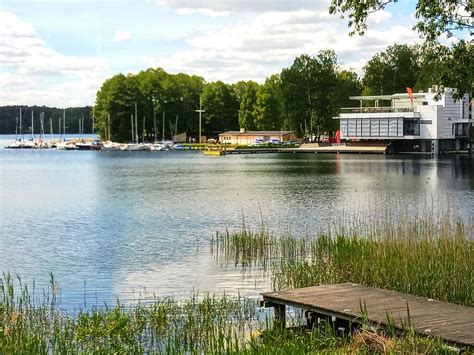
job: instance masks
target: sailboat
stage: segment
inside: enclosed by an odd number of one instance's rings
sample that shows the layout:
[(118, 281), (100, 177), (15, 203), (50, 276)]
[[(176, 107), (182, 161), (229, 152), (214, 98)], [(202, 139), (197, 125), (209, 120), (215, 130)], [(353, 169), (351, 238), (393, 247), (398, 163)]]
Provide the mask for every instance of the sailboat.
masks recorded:
[[(18, 117), (16, 117), (15, 120), (15, 141), (12, 143), (4, 147), (7, 149), (20, 149), (22, 148), (22, 144), (21, 139), (19, 141), (18, 136)], [(21, 116), (21, 107), (20, 109), (20, 118)], [(20, 122), (20, 128), (21, 126), (21, 124)], [(21, 132), (21, 128), (20, 129), (20, 133)], [(20, 134), (21, 137), (21, 133)]]
[(26, 145), (24, 141), (24, 136), (22, 130), (22, 108), (20, 107), (19, 127), (19, 138), (17, 135), (17, 125), (16, 123), (15, 132), (16, 130), (15, 138), (15, 142), (12, 143), (4, 147), (7, 149), (24, 149), (29, 147)]
[[(77, 148), (75, 144), (71, 142), (66, 141), (65, 138), (65, 114), (65, 110), (64, 108), (63, 115), (63, 128), (64, 140), (56, 144), (56, 149), (59, 150), (77, 150)], [(61, 126), (60, 122), (59, 125), (60, 126)], [(62, 134), (61, 137), (62, 139)]]

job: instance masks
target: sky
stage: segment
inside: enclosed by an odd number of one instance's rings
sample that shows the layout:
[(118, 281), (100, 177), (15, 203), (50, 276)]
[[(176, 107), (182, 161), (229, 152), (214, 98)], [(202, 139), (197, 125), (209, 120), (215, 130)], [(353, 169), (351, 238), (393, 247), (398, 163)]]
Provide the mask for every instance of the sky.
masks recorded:
[(254, 80), (260, 83), (267, 77), (291, 65), (295, 57), (302, 54), (315, 55), (321, 50), (334, 49), (342, 68), (352, 69), (361, 75), (364, 64), (376, 53), (384, 50), (395, 42), (413, 44), (421, 41), (413, 29), (415, 1), (405, 0), (387, 6), (385, 10), (371, 14), (368, 20), (368, 30), (364, 36), (350, 36), (346, 20), (328, 13), (329, 0), (95, 0), (0, 0), (0, 105), (42, 105), (60, 107), (91, 105), (104, 80), (118, 73), (136, 73), (151, 67), (161, 67), (169, 73), (183, 72), (202, 76), (208, 82), (219, 80), (230, 83), (242, 80)]

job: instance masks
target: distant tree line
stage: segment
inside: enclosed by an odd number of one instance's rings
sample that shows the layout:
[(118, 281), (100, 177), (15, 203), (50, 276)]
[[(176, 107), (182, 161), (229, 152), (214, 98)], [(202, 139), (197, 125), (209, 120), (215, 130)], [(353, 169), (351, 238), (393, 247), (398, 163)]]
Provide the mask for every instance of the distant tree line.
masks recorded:
[(174, 75), (167, 73), (161, 68), (145, 70), (137, 74), (117, 75), (109, 79), (103, 84), (96, 97), (95, 112), (97, 119), (97, 127), (103, 137), (107, 136), (110, 128), (110, 138), (115, 141), (125, 141), (134, 139), (132, 128), (141, 140), (161, 139), (165, 129), (165, 138), (170, 138), (171, 133), (192, 132), (197, 136), (199, 131), (197, 110), (201, 107), (204, 111), (202, 122), (202, 132), (208, 136), (214, 136), (226, 130), (237, 130), (241, 127), (250, 130), (293, 130), (299, 137), (308, 134), (318, 136), (324, 132), (337, 130), (337, 123), (331, 118), (337, 114), (340, 107), (348, 104), (349, 96), (359, 94), (362, 88), (360, 81), (354, 72), (343, 70), (338, 66), (336, 54), (332, 51), (323, 51), (314, 57), (304, 55), (297, 57), (290, 68), (283, 69), (281, 73), (269, 76), (262, 85), (252, 81), (242, 81), (232, 84), (227, 84), (220, 81), (207, 83), (202, 77), (179, 74)]
[[(19, 134), (20, 118), (20, 107), (22, 112), (22, 133), (28, 137), (31, 132), (31, 112), (33, 112), (34, 131), (35, 135), (40, 133), (41, 127), (40, 115), (44, 113), (44, 130), (46, 134), (50, 134), (50, 119), (51, 121), (54, 134), (59, 134), (59, 120), (61, 120), (61, 131), (63, 131), (63, 119), (64, 109), (42, 106), (4, 106), (0, 108), (0, 134), (14, 134), (16, 130)], [(65, 121), (66, 130), (66, 134), (73, 134), (79, 132), (79, 120), (83, 120), (83, 129), (85, 134), (92, 134), (92, 106), (80, 107), (66, 108), (65, 113), (66, 123)]]
[[(196, 111), (201, 106), (204, 111), (202, 118), (202, 134), (213, 136), (220, 132), (242, 128), (249, 130), (291, 130), (299, 136), (312, 136), (319, 137), (323, 134), (333, 134), (337, 128), (337, 121), (332, 118), (338, 114), (341, 107), (352, 106), (349, 96), (362, 94), (373, 95), (406, 92), (406, 86), (418, 90), (427, 90), (430, 86), (439, 84), (466, 87), (466, 82), (472, 81), (473, 46), (461, 41), (449, 50), (452, 55), (440, 56), (423, 46), (411, 46), (403, 44), (394, 44), (384, 52), (378, 53), (370, 59), (364, 68), (364, 75), (360, 80), (355, 72), (341, 69), (334, 51), (321, 51), (315, 56), (302, 55), (296, 58), (291, 66), (269, 77), (261, 84), (251, 81), (240, 81), (231, 85), (220, 81), (207, 83), (202, 77), (183, 74), (168, 74), (162, 68), (148, 69), (137, 74), (117, 75), (105, 81), (97, 94), (95, 108), (98, 130), (102, 136), (106, 137), (110, 126), (110, 138), (115, 141), (132, 141), (132, 125), (139, 127), (133, 129), (140, 140), (162, 139), (164, 129), (166, 140), (174, 133), (187, 132), (198, 136), (198, 115)], [(459, 65), (465, 65), (465, 77), (455, 77), (454, 72), (461, 72)], [(137, 108), (137, 119), (135, 119), (135, 103)]]
[[(315, 56), (302, 55), (296, 58), (291, 66), (269, 77), (261, 84), (251, 81), (240, 81), (230, 85), (219, 81), (207, 83), (202, 77), (183, 74), (168, 74), (162, 68), (148, 69), (137, 74), (116, 75), (104, 82), (97, 94), (94, 107), (72, 108), (66, 110), (66, 133), (78, 132), (79, 118), (84, 117), (84, 132), (91, 132), (92, 112), (95, 113), (95, 129), (101, 136), (110, 138), (115, 141), (123, 142), (133, 140), (137, 135), (140, 141), (162, 140), (164, 127), (165, 139), (171, 138), (171, 134), (185, 132), (194, 137), (198, 137), (198, 114), (196, 110), (202, 107), (202, 133), (210, 137), (227, 130), (237, 130), (242, 127), (248, 130), (292, 130), (299, 136), (314, 136), (319, 137), (323, 134), (333, 134), (337, 128), (337, 121), (332, 119), (342, 108), (355, 105), (348, 96), (363, 94), (368, 95), (390, 94), (404, 92), (407, 87), (424, 91), (434, 84), (462, 88), (472, 95), (472, 85), (474, 73), (474, 45), (460, 41), (440, 54), (440, 47), (430, 47), (425, 44), (418, 46), (395, 44), (372, 57), (363, 68), (363, 75), (360, 79), (355, 72), (341, 69), (334, 51), (321, 51)], [(31, 109), (35, 116), (35, 132), (39, 131), (39, 113), (45, 112), (45, 130), (49, 131), (49, 117), (53, 120), (54, 132), (58, 132), (58, 118), (62, 116), (62, 109), (43, 107), (23, 107), (23, 127), (29, 127)], [(15, 133), (15, 119), (19, 114), (19, 106), (0, 107), (0, 133)]]

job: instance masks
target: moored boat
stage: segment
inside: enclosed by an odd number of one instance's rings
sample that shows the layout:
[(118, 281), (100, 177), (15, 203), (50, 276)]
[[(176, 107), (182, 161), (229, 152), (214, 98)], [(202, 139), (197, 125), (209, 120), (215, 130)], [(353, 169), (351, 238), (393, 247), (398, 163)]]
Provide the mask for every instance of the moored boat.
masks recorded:
[(55, 144), (57, 145), (56, 146), (56, 149), (59, 150), (76, 150), (78, 149), (74, 143), (66, 141)]

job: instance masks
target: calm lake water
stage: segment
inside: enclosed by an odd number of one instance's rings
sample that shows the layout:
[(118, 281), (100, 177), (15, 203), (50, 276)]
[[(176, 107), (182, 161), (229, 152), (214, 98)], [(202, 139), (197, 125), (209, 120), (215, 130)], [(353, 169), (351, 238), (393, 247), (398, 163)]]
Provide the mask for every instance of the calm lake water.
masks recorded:
[[(239, 230), (244, 218), (246, 226), (257, 229), (263, 224), (276, 233), (291, 232), (298, 235), (317, 232), (331, 224), (361, 213), (375, 218), (383, 206), (392, 209), (454, 208), (465, 221), (472, 222), (474, 217), (474, 157), (452, 156), (437, 158), (418, 156), (283, 154), (208, 157), (198, 152), (110, 152), (6, 150), (0, 147), (0, 271), (19, 273), (27, 281), (36, 280), (38, 288), (44, 287), (51, 271), (60, 283), (63, 307), (70, 309), (113, 302), (116, 296), (126, 300), (139, 297), (162, 296), (188, 297), (193, 291), (253, 295), (269, 289), (268, 283), (257, 275), (245, 275), (231, 265), (223, 267), (209, 252), (209, 239), (216, 231)], [(11, 137), (1, 137), (0, 146), (11, 141)]]

